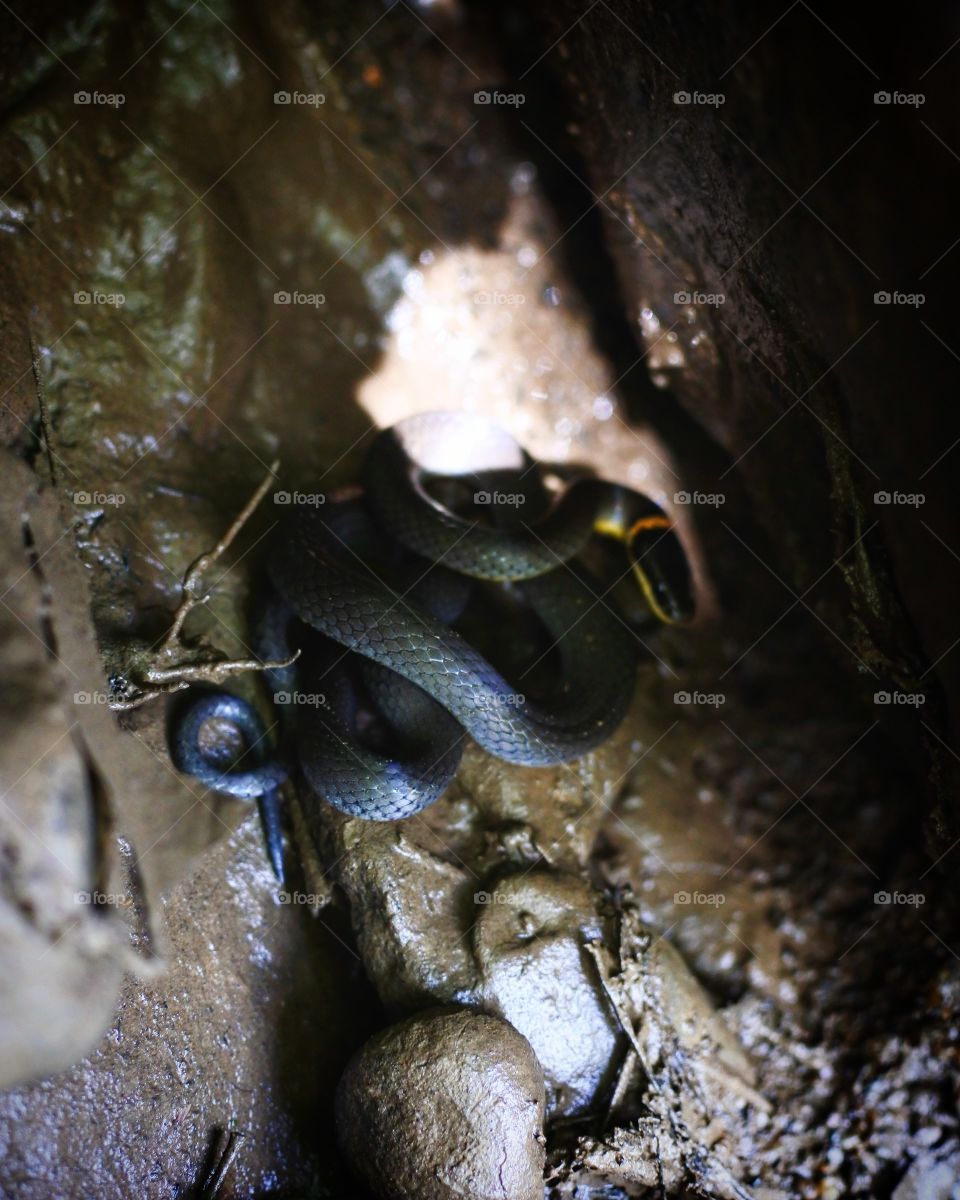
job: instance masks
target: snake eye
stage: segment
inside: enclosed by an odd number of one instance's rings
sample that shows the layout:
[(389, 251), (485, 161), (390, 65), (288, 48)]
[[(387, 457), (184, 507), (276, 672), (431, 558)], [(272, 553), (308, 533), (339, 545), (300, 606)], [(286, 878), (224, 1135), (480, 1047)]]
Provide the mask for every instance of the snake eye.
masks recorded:
[(665, 514), (640, 518), (630, 529), (627, 540), (628, 553), (635, 575), (654, 614), (662, 621), (669, 624), (686, 622), (692, 619), (695, 609), (693, 582), (688, 560), (680, 540)]

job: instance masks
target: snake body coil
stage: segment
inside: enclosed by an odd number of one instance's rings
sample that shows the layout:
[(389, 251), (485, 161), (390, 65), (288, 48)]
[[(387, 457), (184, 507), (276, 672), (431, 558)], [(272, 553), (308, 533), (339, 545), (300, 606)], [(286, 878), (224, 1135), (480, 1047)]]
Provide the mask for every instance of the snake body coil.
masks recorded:
[[(645, 496), (591, 477), (574, 481), (555, 499), (546, 490), (539, 469), (508, 435), (466, 414), (424, 414), (378, 435), (365, 461), (364, 497), (296, 511), (268, 558), (269, 577), (278, 598), (260, 627), (258, 653), (282, 658), (289, 615), (323, 636), (311, 694), (300, 670), (300, 693), (293, 691), (293, 669), (268, 681), (293, 697), (313, 694), (313, 704), (292, 704), (286, 718), (301, 766), (314, 791), (343, 812), (382, 821), (409, 816), (435, 801), (457, 769), (465, 732), (501, 760), (524, 765), (549, 765), (577, 758), (606, 739), (622, 719), (632, 692), (638, 642), (624, 621), (609, 608), (601, 587), (573, 560), (597, 532), (623, 541), (628, 563), (655, 614), (664, 621), (686, 620), (692, 613), (692, 591), (686, 558), (666, 515)], [(452, 624), (465, 604), (471, 578), (500, 584), (536, 615), (559, 661), (559, 681), (548, 699), (524, 698)], [(276, 786), (283, 767), (265, 760), (238, 774), (205, 763), (199, 748), (203, 709), (188, 709), (173, 739), (177, 765), (219, 789), (249, 796)], [(373, 710), (378, 737), (362, 737), (357, 723)], [(490, 486), (509, 488), (513, 503), (498, 510)], [(239, 724), (249, 744), (259, 737), (248, 712)], [(457, 463), (467, 449), (482, 471)]]

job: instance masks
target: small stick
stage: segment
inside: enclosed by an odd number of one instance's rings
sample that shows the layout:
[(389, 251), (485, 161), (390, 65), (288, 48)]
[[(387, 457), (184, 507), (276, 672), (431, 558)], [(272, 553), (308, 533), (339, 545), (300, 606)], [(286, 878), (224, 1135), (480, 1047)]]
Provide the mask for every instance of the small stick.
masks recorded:
[(247, 671), (279, 670), (289, 666), (299, 658), (299, 649), (283, 660), (272, 660), (211, 658), (205, 661), (183, 662), (166, 665), (183, 646), (181, 635), (185, 619), (196, 606), (209, 602), (210, 593), (200, 591), (204, 575), (231, 545), (263, 498), (272, 481), (276, 479), (279, 462), (275, 460), (271, 465), (266, 476), (216, 545), (196, 558), (185, 573), (181, 586), (182, 596), (168, 631), (139, 676), (132, 679), (136, 694), (112, 697), (110, 705), (115, 711), (130, 711), (161, 695), (170, 695), (185, 689), (193, 683), (221, 683), (234, 674)]
[(206, 603), (209, 599), (209, 593), (201, 596), (196, 595), (196, 585), (201, 582), (205, 573), (228, 549), (261, 501), (272, 481), (276, 479), (280, 461), (275, 459), (268, 469), (267, 474), (252, 496), (215, 547), (197, 557), (187, 570), (182, 583), (183, 598), (175, 614), (173, 623), (160, 647), (161, 654), (178, 641), (182, 626), (188, 614), (198, 604)]
[(213, 1148), (215, 1154), (222, 1147), (203, 1182), (198, 1200), (215, 1200), (222, 1188), (228, 1173), (240, 1150), (240, 1144), (245, 1135), (242, 1131), (220, 1131)]

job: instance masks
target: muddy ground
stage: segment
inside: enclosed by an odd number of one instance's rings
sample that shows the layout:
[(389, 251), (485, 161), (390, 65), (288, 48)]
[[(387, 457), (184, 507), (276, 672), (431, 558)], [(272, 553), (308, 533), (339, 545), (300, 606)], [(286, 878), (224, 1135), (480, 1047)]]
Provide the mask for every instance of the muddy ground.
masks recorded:
[[(605, 1), (554, 6), (162, 4), (19, 7), (4, 23), (2, 405), (5, 449), (0, 947), (2, 954), (0, 1192), (20, 1198), (199, 1195), (222, 1130), (244, 1134), (221, 1196), (364, 1196), (334, 1137), (334, 1090), (349, 1057), (374, 1030), (434, 1004), (468, 1003), (509, 1020), (532, 1044), (547, 1081), (546, 1185), (550, 1195), (949, 1196), (960, 1177), (957, 1119), (957, 636), (958, 517), (951, 484), (956, 424), (949, 268), (960, 131), (950, 95), (952, 27), (938, 12), (907, 34), (795, 4), (778, 22)], [(110, 677), (134, 670), (167, 627), (189, 562), (216, 541), (277, 457), (281, 492), (328, 490), (352, 481), (373, 428), (437, 407), (476, 409), (509, 428), (539, 459), (586, 464), (674, 508), (697, 572), (702, 614), (695, 628), (646, 634), (634, 706), (616, 739), (578, 764), (546, 771), (505, 767), (471, 748), (451, 793), (423, 816), (386, 828), (338, 818), (306, 795), (288, 796), (292, 878), (278, 891), (248, 809), (176, 775), (168, 761), (163, 700), (118, 719), (106, 706)], [(244, 655), (262, 556), (285, 506), (270, 493), (221, 566), (187, 632), (230, 656)], [(923, 306), (874, 303), (881, 291), (924, 295)], [(897, 88), (925, 104), (875, 104), (875, 92)]]

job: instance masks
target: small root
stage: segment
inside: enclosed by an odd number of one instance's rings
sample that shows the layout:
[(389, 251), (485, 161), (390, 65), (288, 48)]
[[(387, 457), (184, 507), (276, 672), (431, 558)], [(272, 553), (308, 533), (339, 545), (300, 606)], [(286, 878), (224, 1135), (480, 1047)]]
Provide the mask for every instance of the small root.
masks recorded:
[(215, 546), (195, 559), (185, 573), (181, 587), (182, 596), (169, 629), (158, 647), (144, 656), (143, 665), (123, 678), (112, 680), (110, 707), (117, 711), (131, 711), (158, 697), (174, 694), (196, 683), (221, 684), (237, 673), (280, 669), (290, 666), (299, 656), (299, 649), (286, 659), (261, 661), (254, 658), (228, 659), (215, 651), (194, 658), (181, 637), (184, 623), (193, 609), (208, 602), (210, 594), (204, 587), (205, 576), (228, 549), (260, 503), (277, 474), (279, 464), (276, 460), (250, 499)]

